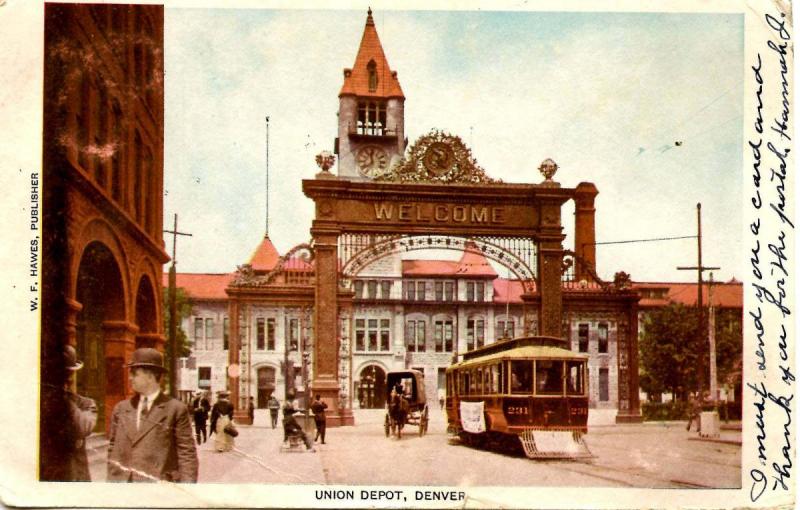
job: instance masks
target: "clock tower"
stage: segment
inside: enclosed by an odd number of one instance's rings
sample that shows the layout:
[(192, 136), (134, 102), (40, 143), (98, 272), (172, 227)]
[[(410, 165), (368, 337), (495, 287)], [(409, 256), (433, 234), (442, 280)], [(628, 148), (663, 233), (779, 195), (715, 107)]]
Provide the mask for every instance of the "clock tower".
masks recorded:
[(403, 154), (406, 144), (404, 136), (404, 97), (396, 72), (391, 70), (382, 48), (370, 9), (368, 14), (364, 31), (353, 68), (344, 68), (344, 82), (339, 94), (338, 135), (335, 145), (335, 151), (338, 157), (338, 173), (339, 177), (370, 179), (378, 176), (387, 171)]

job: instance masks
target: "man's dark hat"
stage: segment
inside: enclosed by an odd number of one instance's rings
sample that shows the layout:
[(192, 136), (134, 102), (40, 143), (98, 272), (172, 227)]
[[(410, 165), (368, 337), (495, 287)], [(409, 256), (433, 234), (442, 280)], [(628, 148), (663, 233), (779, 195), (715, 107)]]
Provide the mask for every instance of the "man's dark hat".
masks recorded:
[(153, 369), (159, 371), (166, 372), (166, 368), (164, 367), (163, 356), (160, 352), (152, 348), (140, 348), (135, 350), (131, 361), (127, 366), (131, 368), (139, 367)]
[(65, 368), (70, 371), (75, 371), (79, 370), (83, 367), (83, 363), (77, 359), (77, 355), (76, 351), (74, 347), (70, 345), (66, 345), (64, 349), (64, 356)]

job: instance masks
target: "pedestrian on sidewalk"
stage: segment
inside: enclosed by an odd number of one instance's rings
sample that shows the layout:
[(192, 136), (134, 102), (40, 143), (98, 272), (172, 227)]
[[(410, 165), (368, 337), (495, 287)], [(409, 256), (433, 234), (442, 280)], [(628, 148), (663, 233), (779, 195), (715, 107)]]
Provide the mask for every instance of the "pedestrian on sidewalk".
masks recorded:
[(280, 403), (274, 395), (271, 395), (269, 400), (267, 404), (270, 414), (272, 428), (275, 429), (277, 424), (278, 418), (278, 412), (280, 408)]
[(77, 354), (73, 346), (67, 345), (64, 351), (64, 357), (66, 373), (66, 380), (64, 386), (64, 396), (69, 413), (69, 417), (66, 423), (66, 438), (68, 442), (69, 457), (67, 461), (67, 469), (64, 481), (91, 481), (86, 448), (86, 439), (92, 432), (97, 422), (97, 406), (93, 399), (79, 395), (73, 391), (76, 372), (83, 367), (83, 363), (77, 359)]
[(234, 408), (229, 400), (229, 393), (226, 391), (219, 391), (217, 401), (212, 408), (211, 417), (211, 433), (216, 433), (215, 442), (215, 449), (219, 452), (223, 452), (232, 450), (234, 446), (234, 438), (225, 432), (225, 428), (230, 424), (232, 424)]
[(196, 396), (192, 403), (193, 414), (196, 436), (197, 444), (206, 443), (208, 436), (206, 428), (210, 407), (210, 404), (203, 392), (197, 392)]
[(187, 482), (196, 483), (198, 476), (198, 460), (187, 407), (184, 403), (161, 392), (160, 384), (165, 371), (162, 354), (154, 348), (140, 348), (133, 352), (132, 361), (128, 364), (130, 385), (136, 393), (132, 398), (118, 402), (113, 411), (109, 436), (107, 481), (128, 482), (155, 481)]
[(255, 408), (254, 401), (254, 397), (250, 396), (252, 397), (249, 397), (248, 409), (248, 413), (250, 421), (250, 424), (253, 425), (254, 423), (254, 415)]
[(320, 394), (315, 394), (315, 400), (311, 405), (311, 409), (314, 414), (314, 418), (316, 429), (316, 435), (314, 441), (321, 439), (321, 444), (325, 444), (326, 418), (325, 411), (328, 407), (326, 403), (321, 401)]

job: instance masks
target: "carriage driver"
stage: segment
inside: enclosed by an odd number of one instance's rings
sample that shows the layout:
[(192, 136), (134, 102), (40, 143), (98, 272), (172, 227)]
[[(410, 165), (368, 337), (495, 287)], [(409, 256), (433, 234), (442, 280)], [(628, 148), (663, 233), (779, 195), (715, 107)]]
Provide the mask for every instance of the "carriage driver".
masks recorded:
[(287, 399), (286, 403), (283, 409), (284, 444), (287, 447), (290, 436), (295, 435), (302, 438), (308, 451), (316, 451), (311, 440), (301, 427), (296, 421), (294, 415), (298, 411), (294, 409), (291, 400)]

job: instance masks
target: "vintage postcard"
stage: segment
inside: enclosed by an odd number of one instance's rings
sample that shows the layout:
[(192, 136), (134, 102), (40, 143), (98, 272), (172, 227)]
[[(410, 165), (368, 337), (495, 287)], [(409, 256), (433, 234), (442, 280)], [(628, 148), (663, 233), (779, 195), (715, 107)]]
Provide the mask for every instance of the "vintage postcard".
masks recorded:
[(6, 340), (2, 348), (6, 429), (0, 475), (3, 505), (27, 507), (612, 508), (769, 508), (795, 505), (795, 276), (794, 39), (792, 4), (784, 1), (554, 2), (278, 2), (54, 3), (0, 0), (2, 168)]

